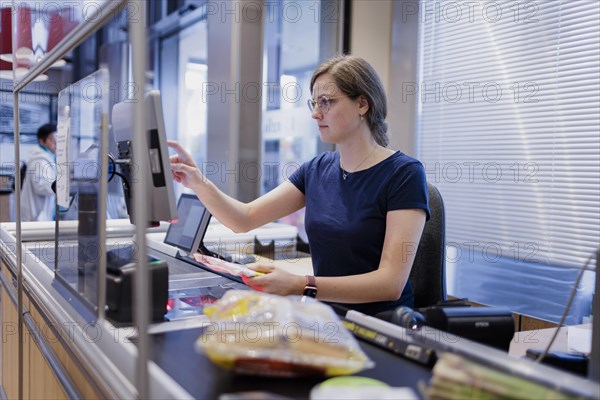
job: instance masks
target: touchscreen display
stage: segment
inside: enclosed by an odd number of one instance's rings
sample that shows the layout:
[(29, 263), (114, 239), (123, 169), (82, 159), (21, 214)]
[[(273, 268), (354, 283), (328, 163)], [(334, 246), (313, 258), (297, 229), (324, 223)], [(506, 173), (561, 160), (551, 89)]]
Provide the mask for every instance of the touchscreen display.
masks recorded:
[(166, 236), (164, 242), (168, 244), (190, 252), (197, 251), (200, 243), (206, 231), (210, 218), (210, 214), (195, 195), (187, 194), (182, 194), (179, 201), (177, 208), (179, 219), (171, 223)]

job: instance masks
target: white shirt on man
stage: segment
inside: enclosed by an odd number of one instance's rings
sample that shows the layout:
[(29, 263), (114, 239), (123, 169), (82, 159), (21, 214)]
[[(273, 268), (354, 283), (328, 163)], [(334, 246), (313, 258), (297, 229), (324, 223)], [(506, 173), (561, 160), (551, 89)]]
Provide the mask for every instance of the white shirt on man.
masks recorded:
[(55, 211), (55, 194), (52, 189), (52, 184), (56, 179), (56, 163), (54, 155), (48, 150), (40, 145), (36, 145), (30, 154), (26, 162), (26, 175), (23, 184), (21, 194), (21, 221), (48, 221), (54, 219)]

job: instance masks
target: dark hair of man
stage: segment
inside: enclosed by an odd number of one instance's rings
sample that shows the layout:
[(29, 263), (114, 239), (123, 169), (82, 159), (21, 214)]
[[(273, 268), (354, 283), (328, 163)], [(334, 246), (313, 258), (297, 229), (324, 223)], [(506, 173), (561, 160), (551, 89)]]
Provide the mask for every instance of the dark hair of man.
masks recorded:
[(52, 124), (44, 124), (38, 129), (37, 134), (37, 139), (43, 141), (47, 139), (49, 135), (57, 131), (57, 129), (56, 125)]
[(386, 147), (389, 143), (389, 138), (387, 134), (388, 127), (385, 121), (387, 113), (387, 101), (385, 91), (382, 83), (375, 69), (365, 60), (359, 57), (348, 55), (336, 56), (325, 61), (316, 69), (312, 76), (310, 84), (310, 89), (312, 93), (314, 83), (319, 76), (326, 73), (330, 74), (338, 88), (347, 96), (352, 99), (362, 96), (367, 100), (369, 108), (364, 117), (374, 139), (381, 146)]

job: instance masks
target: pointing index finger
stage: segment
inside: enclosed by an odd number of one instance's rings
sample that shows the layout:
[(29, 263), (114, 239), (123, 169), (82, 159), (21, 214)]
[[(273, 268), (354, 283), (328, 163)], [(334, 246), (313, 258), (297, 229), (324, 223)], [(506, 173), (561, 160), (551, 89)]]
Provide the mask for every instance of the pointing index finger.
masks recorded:
[(181, 146), (178, 142), (171, 140), (167, 140), (167, 146), (171, 148), (177, 152), (179, 160), (183, 162), (187, 161), (187, 154), (186, 152)]

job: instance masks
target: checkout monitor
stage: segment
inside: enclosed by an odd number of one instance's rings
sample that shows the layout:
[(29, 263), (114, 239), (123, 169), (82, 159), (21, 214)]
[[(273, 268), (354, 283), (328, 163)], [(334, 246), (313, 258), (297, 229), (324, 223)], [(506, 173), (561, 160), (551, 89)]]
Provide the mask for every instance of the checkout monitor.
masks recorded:
[(164, 241), (165, 243), (183, 250), (189, 254), (198, 251), (200, 245), (208, 227), (210, 221), (211, 215), (197, 197), (196, 195), (183, 193), (180, 198), (177, 207), (177, 211), (179, 215), (185, 218), (171, 222)]
[(171, 176), (163, 113), (160, 92), (152, 91), (147, 94), (145, 100), (148, 137), (147, 142), (148, 147), (147, 152), (148, 156), (139, 161), (133, 160), (133, 150), (132, 146), (133, 134), (133, 101), (126, 101), (115, 104), (112, 111), (112, 126), (117, 144), (119, 165), (122, 176), (126, 206), (131, 222), (135, 224), (132, 206), (133, 197), (131, 191), (135, 186), (134, 179), (146, 179), (148, 190), (146, 198), (150, 199), (148, 221), (149, 225), (158, 225), (159, 221), (169, 221), (177, 218), (175, 195)]

